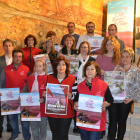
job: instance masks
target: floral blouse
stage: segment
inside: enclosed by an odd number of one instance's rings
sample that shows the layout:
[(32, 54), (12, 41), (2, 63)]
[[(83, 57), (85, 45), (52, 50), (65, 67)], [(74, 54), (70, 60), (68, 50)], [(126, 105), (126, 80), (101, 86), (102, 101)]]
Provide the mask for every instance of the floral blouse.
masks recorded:
[[(138, 99), (140, 94), (140, 74), (139, 70), (135, 64), (133, 64), (131, 69), (126, 72), (125, 74), (124, 85), (125, 85), (124, 87), (125, 89), (126, 99), (131, 99), (136, 102), (137, 102)], [(122, 66), (116, 66), (114, 70), (119, 68), (120, 67)]]

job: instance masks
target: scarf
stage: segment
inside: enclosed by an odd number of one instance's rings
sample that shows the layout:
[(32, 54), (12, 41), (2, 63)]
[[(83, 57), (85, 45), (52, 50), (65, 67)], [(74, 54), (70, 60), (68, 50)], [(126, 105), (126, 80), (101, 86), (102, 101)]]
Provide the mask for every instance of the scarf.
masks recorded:
[(39, 88), (38, 83), (37, 76), (41, 75), (45, 75), (45, 74), (44, 70), (41, 74), (37, 74), (37, 72), (34, 73), (35, 79), (32, 86), (31, 92), (35, 92), (33, 93), (38, 92), (39, 92)]
[(83, 68), (86, 63), (89, 59), (89, 54), (85, 60), (84, 62), (83, 59), (80, 53), (79, 55), (79, 61), (81, 61), (81, 64), (78, 71), (78, 75), (77, 80), (78, 84), (82, 82), (84, 79), (82, 76), (83, 74)]

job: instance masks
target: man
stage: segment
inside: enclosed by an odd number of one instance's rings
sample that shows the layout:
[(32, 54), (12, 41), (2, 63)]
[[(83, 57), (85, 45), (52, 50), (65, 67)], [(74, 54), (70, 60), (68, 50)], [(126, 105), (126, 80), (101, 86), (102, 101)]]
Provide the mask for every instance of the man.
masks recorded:
[[(12, 51), (14, 47), (14, 45), (12, 41), (13, 40), (7, 39), (6, 38), (3, 42), (3, 48), (5, 52), (5, 54), (4, 55), (0, 57), (0, 75), (2, 71), (6, 66), (11, 64), (12, 62)], [(5, 117), (1, 116), (1, 105), (0, 107), (0, 139), (2, 137), (3, 125), (2, 127), (3, 123), (3, 118)], [(12, 128), (9, 122), (9, 118), (7, 115), (7, 132), (12, 132)]]
[(115, 37), (118, 41), (120, 44), (120, 52), (123, 52), (121, 51), (125, 48), (125, 44), (124, 41), (120, 39), (116, 36), (117, 32), (117, 26), (114, 24), (110, 24), (108, 27), (108, 35), (111, 36)]
[(95, 24), (92, 22), (88, 22), (86, 25), (86, 27), (87, 33), (79, 37), (79, 38), (76, 48), (78, 51), (80, 44), (84, 41), (88, 41), (88, 37), (102, 37), (99, 35), (94, 33), (95, 28)]
[(73, 22), (69, 22), (67, 25), (68, 31), (69, 33), (63, 36), (62, 41), (61, 39), (61, 43), (62, 47), (64, 44), (64, 40), (65, 38), (68, 34), (73, 36), (75, 39), (75, 47), (77, 44), (78, 40), (80, 36), (74, 32), (75, 28), (75, 24)]
[[(20, 92), (24, 92), (24, 91), (26, 87), (28, 74), (29, 75), (31, 74), (28, 67), (22, 64), (23, 54), (24, 53), (20, 50), (14, 50), (12, 53), (13, 63), (5, 67), (3, 71), (1, 72), (0, 81), (0, 88), (4, 88), (2, 87), (9, 88), (15, 88), (19, 87), (20, 88)], [(9, 140), (14, 140), (18, 137), (19, 131), (18, 118), (18, 114), (11, 114), (13, 115), (9, 115), (9, 120), (11, 125), (13, 129), (13, 131)], [(22, 126), (22, 130), (23, 136), (25, 140), (29, 140), (31, 137), (31, 135), (29, 131), (29, 122), (24, 121), (21, 122)]]

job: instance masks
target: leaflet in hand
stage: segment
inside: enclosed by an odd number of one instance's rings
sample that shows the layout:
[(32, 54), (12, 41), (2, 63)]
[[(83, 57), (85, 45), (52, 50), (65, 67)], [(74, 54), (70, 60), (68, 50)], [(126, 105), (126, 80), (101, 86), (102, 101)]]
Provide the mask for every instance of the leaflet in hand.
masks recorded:
[(100, 129), (101, 117), (102, 112), (101, 108), (103, 103), (103, 97), (96, 96), (83, 94), (79, 94), (78, 108), (76, 121), (76, 125), (79, 126), (83, 127), (96, 129)]
[(36, 55), (33, 57), (35, 62), (37, 59), (44, 59), (46, 61), (46, 65), (48, 74), (52, 74), (53, 72), (52, 65), (50, 60), (48, 54), (38, 54), (40, 55)]
[(39, 98), (39, 93), (20, 93), (21, 103), (21, 121), (41, 121), (40, 105)]
[(19, 96), (19, 88), (2, 88), (4, 89), (0, 89), (0, 93), (2, 93), (1, 100), (1, 115), (5, 115), (16, 114), (20, 113), (20, 101), (18, 100)]
[(104, 75), (105, 82), (109, 85), (110, 90), (115, 101), (116, 100), (124, 100), (125, 98), (124, 83), (124, 81), (125, 73), (121, 71), (106, 71)]
[(78, 55), (64, 55), (64, 57), (66, 57), (70, 62), (70, 74), (76, 76), (78, 76), (78, 71), (79, 59)]
[(62, 48), (62, 47), (58, 45), (55, 45), (55, 49), (58, 53)]
[(45, 108), (46, 114), (50, 114), (65, 115), (67, 114), (67, 107), (68, 101), (67, 94), (69, 90), (69, 86), (68, 85), (56, 84), (49, 84), (48, 82), (47, 87), (46, 103)]

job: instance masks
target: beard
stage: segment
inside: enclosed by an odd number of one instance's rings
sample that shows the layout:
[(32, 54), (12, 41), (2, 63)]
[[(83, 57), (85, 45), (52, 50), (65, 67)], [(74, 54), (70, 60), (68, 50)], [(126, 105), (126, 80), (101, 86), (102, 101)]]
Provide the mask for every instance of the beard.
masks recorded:
[(86, 32), (88, 33), (94, 33), (94, 30), (90, 30), (88, 31)]

